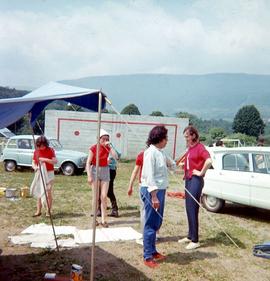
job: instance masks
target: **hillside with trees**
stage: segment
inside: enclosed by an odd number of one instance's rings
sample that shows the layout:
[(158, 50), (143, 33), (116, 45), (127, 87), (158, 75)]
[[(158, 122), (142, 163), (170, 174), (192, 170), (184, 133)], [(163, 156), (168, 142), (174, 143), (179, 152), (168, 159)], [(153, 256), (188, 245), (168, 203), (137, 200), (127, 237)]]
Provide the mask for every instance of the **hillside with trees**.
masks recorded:
[[(234, 116), (233, 122), (219, 118), (213, 118), (205, 119), (194, 114), (194, 112), (190, 113), (186, 111), (182, 111), (172, 114), (163, 114), (163, 106), (161, 106), (162, 112), (157, 109), (148, 114), (152, 116), (175, 116), (179, 118), (189, 118), (191, 124), (198, 128), (201, 136), (201, 140), (207, 144), (210, 144), (223, 137), (236, 138), (240, 139), (247, 144), (254, 144), (259, 136), (265, 132), (266, 134), (265, 138), (268, 145), (270, 138), (270, 128), (269, 123), (265, 124), (262, 119), (260, 111), (253, 105), (248, 105), (240, 108)], [(24, 117), (8, 127), (10, 130), (17, 134), (27, 134), (31, 133), (28, 117), (24, 115)], [(23, 96), (29, 92), (26, 91), (13, 89), (4, 87), (0, 87), (0, 98), (11, 98)], [(84, 111), (83, 108), (61, 101), (57, 101), (47, 106), (47, 109), (69, 110)], [(122, 107), (121, 114), (137, 115), (141, 115), (141, 108), (132, 102)], [(33, 129), (36, 134), (41, 134), (44, 130), (44, 110), (38, 118), (38, 121)], [(103, 112), (115, 113), (112, 109), (107, 109)], [(158, 108), (156, 104), (154, 108)]]
[(28, 93), (28, 91), (22, 90), (16, 90), (15, 88), (3, 87), (0, 86), (0, 99), (9, 98), (14, 98), (23, 96)]
[(178, 112), (189, 112), (197, 116), (206, 120), (215, 119), (220, 119), (233, 120), (234, 116), (242, 106), (254, 104), (260, 112), (263, 118), (270, 118), (270, 75), (236, 74), (221, 74), (191, 75), (147, 74), (104, 76), (89, 77), (73, 80), (67, 80), (63, 82), (72, 85), (90, 88), (102, 89), (106, 93), (116, 109), (119, 111), (128, 104), (135, 104), (140, 110), (141, 114), (146, 115), (156, 110), (161, 110), (164, 115), (172, 116)]

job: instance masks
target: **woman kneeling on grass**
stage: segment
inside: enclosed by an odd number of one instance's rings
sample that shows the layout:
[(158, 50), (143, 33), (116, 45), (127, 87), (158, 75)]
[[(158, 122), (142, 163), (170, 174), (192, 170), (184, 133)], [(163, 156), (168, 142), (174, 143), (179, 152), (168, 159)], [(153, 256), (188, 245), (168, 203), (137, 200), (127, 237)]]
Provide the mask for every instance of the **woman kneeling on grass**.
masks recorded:
[(144, 258), (144, 264), (152, 269), (159, 265), (155, 261), (165, 259), (165, 256), (156, 251), (156, 233), (160, 228), (162, 223), (163, 217), (165, 198), (166, 189), (168, 186), (168, 176), (167, 169), (168, 159), (162, 149), (167, 145), (167, 129), (163, 126), (155, 126), (150, 132), (147, 142), (148, 148), (144, 151), (144, 156), (141, 180), (141, 187), (140, 191), (142, 200), (144, 205), (145, 217), (143, 236)]
[[(39, 194), (37, 201), (37, 208), (36, 213), (32, 216), (36, 217), (41, 215), (42, 201), (44, 201), (47, 206), (46, 216), (49, 217), (49, 209), (51, 213), (52, 207), (52, 189), (54, 181), (54, 166), (57, 162), (54, 149), (49, 147), (49, 143), (45, 136), (39, 136), (36, 141), (36, 148), (34, 152), (32, 164), (33, 169), (36, 171), (36, 176), (35, 175), (36, 181), (31, 185), (40, 185), (39, 190), (35, 191)], [(44, 195), (44, 190), (43, 183), (45, 186), (48, 202), (45, 201), (46, 197), (42, 195)], [(44, 169), (41, 169), (40, 165), (44, 167)], [(42, 173), (39, 171), (42, 170)]]
[[(109, 140), (109, 135), (104, 129), (100, 129), (100, 139), (99, 162), (98, 185), (97, 187), (96, 180), (97, 171), (96, 166), (96, 162), (97, 144), (90, 147), (89, 153), (86, 165), (86, 169), (88, 178), (88, 183), (92, 186), (92, 190), (96, 189), (98, 194), (100, 192), (101, 206), (101, 225), (104, 227), (108, 227), (108, 224), (106, 220), (107, 216), (106, 212), (107, 206), (107, 195), (109, 186), (110, 178), (110, 172), (108, 162), (110, 152), (113, 158), (117, 160), (117, 154), (111, 146)], [(95, 207), (94, 191), (93, 193), (92, 202), (92, 209), (93, 213), (97, 211), (97, 203)], [(100, 224), (96, 220), (96, 225)]]

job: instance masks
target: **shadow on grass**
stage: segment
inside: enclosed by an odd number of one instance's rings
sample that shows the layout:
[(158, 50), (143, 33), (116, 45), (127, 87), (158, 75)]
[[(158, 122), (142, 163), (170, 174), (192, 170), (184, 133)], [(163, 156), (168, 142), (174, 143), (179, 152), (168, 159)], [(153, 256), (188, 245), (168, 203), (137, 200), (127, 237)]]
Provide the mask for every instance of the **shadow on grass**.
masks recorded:
[[(218, 244), (221, 244), (225, 246), (234, 246), (234, 245), (230, 239), (222, 232), (218, 232), (215, 237), (205, 239), (201, 241), (201, 244), (204, 246), (214, 246)], [(242, 249), (246, 249), (246, 248), (245, 244), (241, 242), (238, 238), (234, 237), (229, 233), (228, 233), (234, 242)]]
[(186, 265), (194, 261), (195, 260), (214, 259), (218, 257), (219, 256), (215, 253), (209, 252), (203, 252), (196, 250), (196, 252), (182, 253), (184, 252), (178, 252), (167, 255), (167, 257), (164, 263), (170, 263), (182, 265)]
[[(73, 263), (83, 266), (83, 280), (90, 280), (90, 270), (91, 266), (90, 262), (91, 258), (91, 247), (84, 247), (68, 250), (61, 250), (60, 252), (44, 250), (44, 251), (38, 254), (14, 255), (0, 256), (0, 280), (25, 281), (36, 281), (43, 280), (43, 277), (46, 272), (53, 272), (60, 276), (69, 276), (71, 267)], [(136, 280), (140, 280), (151, 281), (143, 273), (123, 260), (96, 246), (95, 251), (95, 280), (101, 281)]]
[(125, 206), (121, 206), (120, 205), (119, 210), (138, 210), (138, 206), (126, 205)]
[(133, 219), (131, 220), (119, 220), (109, 221), (109, 225), (113, 226), (116, 225), (114, 226), (129, 224), (137, 224), (139, 223), (139, 219)]
[(133, 212), (122, 212), (119, 214), (121, 218), (122, 217), (140, 217), (140, 211), (135, 211)]
[(166, 242), (175, 242), (179, 240), (181, 238), (178, 236), (158, 236), (158, 240), (157, 241), (158, 243), (163, 242), (161, 243)]
[(270, 220), (270, 210), (268, 210), (252, 207), (236, 204), (230, 203), (232, 204), (226, 204), (225, 208), (223, 208), (222, 213), (227, 215), (236, 216), (248, 219), (251, 219), (255, 221), (264, 222), (269, 222)]
[(86, 215), (83, 213), (77, 213), (61, 212), (57, 212), (53, 214), (53, 219), (71, 218), (82, 217)]

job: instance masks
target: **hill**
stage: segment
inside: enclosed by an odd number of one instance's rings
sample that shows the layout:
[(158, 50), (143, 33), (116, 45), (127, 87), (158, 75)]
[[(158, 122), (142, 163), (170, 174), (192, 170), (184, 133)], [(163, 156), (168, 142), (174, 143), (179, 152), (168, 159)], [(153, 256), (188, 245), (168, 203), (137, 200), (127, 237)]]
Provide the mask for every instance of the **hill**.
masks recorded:
[(195, 75), (177, 75), (155, 74), (136, 74), (132, 75), (100, 76), (89, 77), (73, 80), (66, 80), (62, 82), (77, 86), (92, 88), (101, 88), (108, 96), (117, 110), (121, 111), (126, 105), (132, 103), (136, 104), (142, 114), (150, 114), (152, 111), (159, 110), (165, 114), (172, 115), (180, 111), (185, 111), (196, 115), (204, 119), (218, 118), (228, 119), (232, 119), (239, 108), (245, 105), (253, 104), (257, 107), (264, 118), (270, 118), (270, 75), (236, 74), (217, 74)]
[(20, 97), (28, 93), (28, 91), (22, 90), (16, 90), (15, 88), (1, 87), (0, 85), (0, 99), (11, 98), (13, 98)]

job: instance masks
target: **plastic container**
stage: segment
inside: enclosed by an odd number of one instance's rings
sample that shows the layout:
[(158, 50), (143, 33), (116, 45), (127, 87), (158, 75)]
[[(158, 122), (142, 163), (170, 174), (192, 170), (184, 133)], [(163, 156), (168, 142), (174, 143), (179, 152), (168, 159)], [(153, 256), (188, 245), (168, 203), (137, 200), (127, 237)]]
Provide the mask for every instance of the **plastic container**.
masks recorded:
[(7, 188), (5, 192), (5, 197), (8, 198), (16, 197), (16, 195), (17, 189), (15, 188)]
[(21, 188), (20, 189), (20, 195), (22, 198), (26, 198), (30, 196), (30, 191), (28, 187), (26, 186)]
[(71, 279), (69, 280), (74, 281), (83, 281), (83, 276), (82, 278), (83, 272), (83, 267), (79, 265), (75, 264), (72, 264), (71, 269), (71, 277), (70, 275)]
[(0, 197), (4, 197), (5, 195), (6, 188), (0, 187)]

